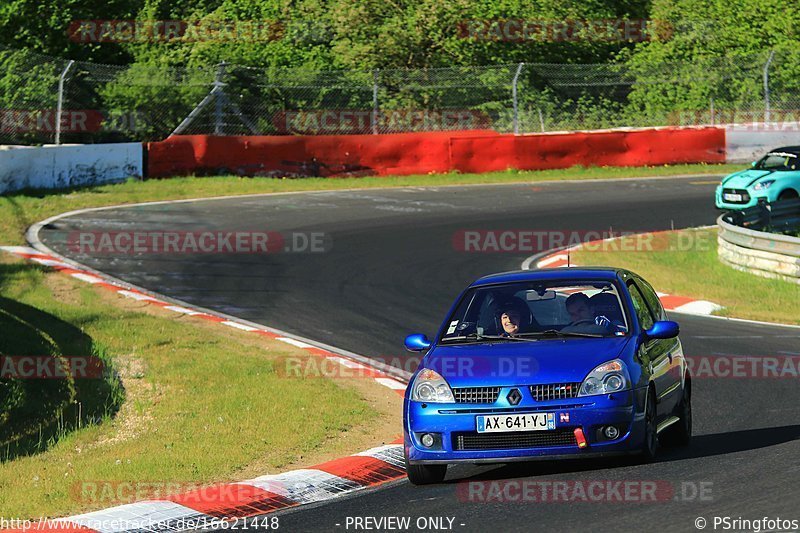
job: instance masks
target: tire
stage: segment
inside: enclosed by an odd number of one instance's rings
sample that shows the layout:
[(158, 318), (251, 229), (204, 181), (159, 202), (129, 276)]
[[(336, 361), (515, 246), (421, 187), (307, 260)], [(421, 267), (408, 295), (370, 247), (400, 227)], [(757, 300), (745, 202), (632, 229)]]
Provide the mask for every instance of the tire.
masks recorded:
[(651, 387), (648, 391), (645, 410), (644, 431), (644, 438), (639, 456), (642, 462), (649, 462), (653, 460), (657, 453), (659, 441), (657, 431), (657, 417), (655, 393)]
[(447, 469), (447, 464), (436, 464), (432, 465), (418, 464), (410, 464), (406, 453), (404, 453), (404, 460), (407, 476), (411, 484), (416, 485), (424, 485), (440, 483), (444, 480)]
[(447, 469), (447, 464), (426, 465), (422, 464), (409, 464), (407, 458), (405, 463), (408, 480), (414, 485), (426, 485), (440, 483), (444, 480)]
[(661, 437), (662, 443), (672, 446), (687, 446), (691, 443), (693, 422), (692, 417), (691, 388), (691, 383), (688, 379), (684, 387), (683, 397), (676, 410), (675, 414), (680, 420), (663, 431)]
[(781, 200), (794, 199), (798, 198), (798, 192), (792, 189), (788, 189), (783, 191), (782, 191), (778, 197), (778, 200)]

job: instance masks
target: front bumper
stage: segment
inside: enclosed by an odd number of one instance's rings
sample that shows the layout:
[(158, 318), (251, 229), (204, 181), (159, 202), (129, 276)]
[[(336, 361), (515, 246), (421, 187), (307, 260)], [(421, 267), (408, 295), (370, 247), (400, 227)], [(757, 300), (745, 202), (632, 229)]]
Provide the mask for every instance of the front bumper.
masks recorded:
[[(511, 408), (500, 408), (484, 405), (452, 404), (424, 404), (406, 399), (404, 406), (404, 440), (405, 452), (409, 462), (414, 464), (503, 462), (604, 456), (630, 453), (641, 448), (644, 436), (643, 411), (645, 388), (612, 394), (532, 403)], [(574, 441), (520, 448), (468, 449), (459, 446), (458, 435), (487, 435), (476, 433), (476, 416), (483, 414), (520, 414), (536, 412), (555, 413), (556, 430), (565, 433), (581, 427), (588, 445), (583, 449)], [(618, 426), (621, 435), (613, 440), (605, 439), (599, 429), (608, 425)], [(436, 442), (432, 449), (422, 445), (420, 438), (425, 432), (436, 435)], [(491, 435), (501, 435), (511, 443), (514, 438), (514, 432)]]
[(736, 193), (746, 195), (746, 201), (740, 202), (730, 202), (723, 199), (723, 186), (718, 186), (715, 192), (715, 205), (717, 209), (726, 210), (741, 210), (756, 206), (761, 203), (770, 201), (769, 193), (768, 189), (756, 191), (751, 188), (745, 189), (735, 189)]

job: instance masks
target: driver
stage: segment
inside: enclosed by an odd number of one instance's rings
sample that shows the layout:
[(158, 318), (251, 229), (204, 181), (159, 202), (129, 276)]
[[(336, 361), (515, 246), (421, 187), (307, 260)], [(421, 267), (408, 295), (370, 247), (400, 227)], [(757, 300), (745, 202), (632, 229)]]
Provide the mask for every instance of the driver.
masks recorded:
[(594, 324), (608, 328), (612, 326), (611, 320), (604, 316), (600, 315), (596, 315), (593, 307), (588, 296), (584, 293), (576, 293), (569, 296), (566, 300), (565, 305), (572, 321), (569, 325), (572, 326), (580, 324)]
[(567, 298), (565, 303), (566, 309), (572, 321), (569, 325), (575, 325), (581, 323), (594, 323), (595, 318), (590, 306), (590, 301), (587, 295), (579, 292), (571, 295)]

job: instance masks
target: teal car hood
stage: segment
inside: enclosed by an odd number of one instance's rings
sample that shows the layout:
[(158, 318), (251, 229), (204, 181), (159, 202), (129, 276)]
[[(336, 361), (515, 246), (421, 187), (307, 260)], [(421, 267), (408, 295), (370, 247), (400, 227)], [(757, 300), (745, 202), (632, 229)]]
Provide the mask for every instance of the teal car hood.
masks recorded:
[(748, 169), (743, 171), (732, 174), (723, 179), (722, 184), (725, 188), (746, 189), (757, 182), (760, 179), (771, 174), (775, 174), (774, 171)]

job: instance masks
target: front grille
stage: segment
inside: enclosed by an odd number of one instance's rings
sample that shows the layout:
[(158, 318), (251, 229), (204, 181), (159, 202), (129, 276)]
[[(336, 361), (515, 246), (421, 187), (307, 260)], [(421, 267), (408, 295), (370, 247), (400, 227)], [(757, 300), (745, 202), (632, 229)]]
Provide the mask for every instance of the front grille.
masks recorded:
[(574, 433), (572, 428), (559, 428), (555, 430), (543, 431), (495, 433), (459, 432), (452, 433), (454, 449), (458, 451), (479, 450), (496, 450), (564, 446), (576, 445)]
[(571, 383), (562, 383), (539, 385), (530, 385), (530, 391), (535, 401), (543, 401), (561, 399), (568, 399), (577, 397), (581, 383), (577, 382)]
[(501, 387), (468, 387), (466, 388), (454, 388), (453, 392), (456, 403), (481, 403), (486, 404), (493, 403), (497, 400)]
[[(733, 189), (727, 188), (723, 190), (723, 195), (722, 200), (727, 203), (734, 204), (747, 204), (751, 199), (749, 194), (746, 190), (742, 189)], [(743, 199), (740, 201), (734, 201), (726, 200), (724, 197), (725, 194), (740, 194)]]

